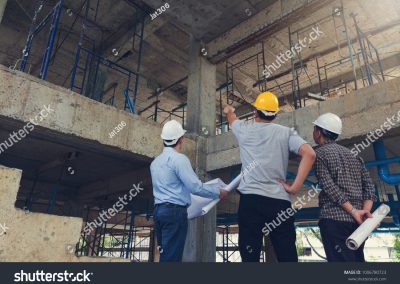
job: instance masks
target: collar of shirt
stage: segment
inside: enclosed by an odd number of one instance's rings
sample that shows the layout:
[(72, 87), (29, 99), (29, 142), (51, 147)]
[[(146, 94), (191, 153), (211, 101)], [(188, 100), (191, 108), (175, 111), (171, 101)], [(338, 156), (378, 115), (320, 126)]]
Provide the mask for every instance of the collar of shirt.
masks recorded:
[(325, 145), (336, 143), (336, 141), (330, 140), (326, 140), (321, 144), (319, 144), (319, 145), (314, 148), (317, 149)]
[(178, 153), (174, 148), (170, 147), (164, 147), (163, 152), (164, 153)]

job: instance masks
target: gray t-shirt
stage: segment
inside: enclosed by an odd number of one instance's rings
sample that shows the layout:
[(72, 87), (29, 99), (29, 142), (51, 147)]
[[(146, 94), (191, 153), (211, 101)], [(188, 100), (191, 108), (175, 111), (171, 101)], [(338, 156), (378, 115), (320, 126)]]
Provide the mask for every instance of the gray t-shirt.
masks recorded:
[(301, 145), (308, 143), (299, 136), (295, 130), (287, 127), (272, 123), (254, 122), (247, 122), (235, 120), (232, 125), (232, 130), (238, 141), (240, 149), (240, 154), (243, 176), (239, 185), (238, 190), (243, 194), (256, 194), (268, 197), (286, 200), (290, 201), (290, 196), (283, 187), (277, 180), (281, 179), (285, 180), (287, 171), (289, 156), (289, 151), (298, 154)]

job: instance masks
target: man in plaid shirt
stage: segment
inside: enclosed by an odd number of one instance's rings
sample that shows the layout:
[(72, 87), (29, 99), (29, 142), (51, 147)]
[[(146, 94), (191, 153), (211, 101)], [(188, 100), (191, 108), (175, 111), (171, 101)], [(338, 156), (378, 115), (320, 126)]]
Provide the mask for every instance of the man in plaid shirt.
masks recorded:
[(315, 149), (317, 157), (314, 167), (316, 176), (322, 191), (319, 196), (320, 216), (319, 226), (326, 256), (328, 261), (351, 261), (364, 262), (363, 244), (357, 251), (349, 250), (345, 244), (346, 239), (352, 234), (363, 221), (372, 216), (370, 212), (373, 202), (377, 200), (375, 192), (375, 188), (370, 176), (361, 159), (353, 155), (350, 150), (334, 142), (342, 131), (342, 123), (339, 117), (331, 113), (326, 113), (318, 118), (314, 123), (314, 127), (313, 138), (318, 145)]

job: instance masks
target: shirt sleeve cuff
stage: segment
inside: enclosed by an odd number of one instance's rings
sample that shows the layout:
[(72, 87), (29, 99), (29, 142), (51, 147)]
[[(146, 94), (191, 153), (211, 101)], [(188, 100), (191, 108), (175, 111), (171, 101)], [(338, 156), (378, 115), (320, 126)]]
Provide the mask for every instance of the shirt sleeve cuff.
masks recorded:
[(363, 200), (373, 200), (371, 201), (375, 202), (377, 201), (377, 197), (376, 194), (372, 193), (364, 193), (363, 196)]

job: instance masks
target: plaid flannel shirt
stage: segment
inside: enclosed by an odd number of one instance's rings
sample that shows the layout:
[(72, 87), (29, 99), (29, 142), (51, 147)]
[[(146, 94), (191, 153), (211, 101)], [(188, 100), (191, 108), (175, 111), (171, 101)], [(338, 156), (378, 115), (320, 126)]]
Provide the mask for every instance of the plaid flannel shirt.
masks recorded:
[(327, 142), (327, 143), (317, 146), (315, 150), (317, 157), (314, 165), (315, 173), (321, 189), (319, 196), (320, 218), (334, 219), (340, 221), (355, 222), (352, 216), (341, 207), (342, 204), (349, 201), (355, 209), (363, 209), (363, 200), (371, 200), (375, 202), (377, 199), (375, 192), (375, 187), (367, 169), (365, 168), (361, 159), (353, 155), (350, 150), (334, 142)]

